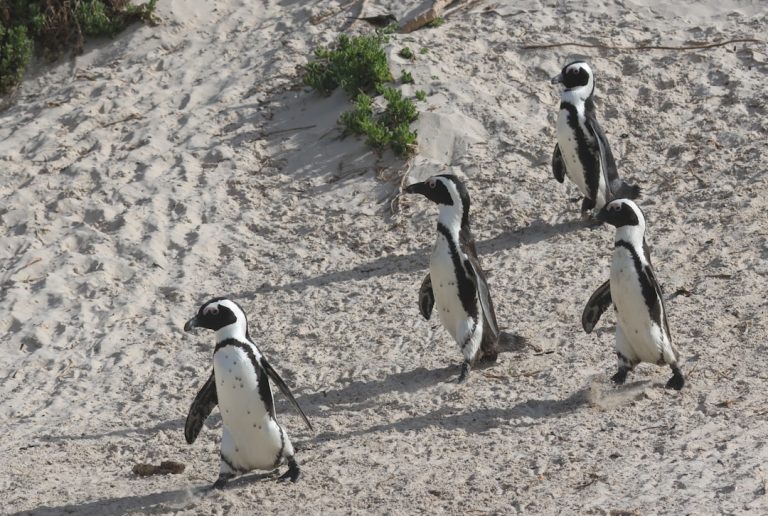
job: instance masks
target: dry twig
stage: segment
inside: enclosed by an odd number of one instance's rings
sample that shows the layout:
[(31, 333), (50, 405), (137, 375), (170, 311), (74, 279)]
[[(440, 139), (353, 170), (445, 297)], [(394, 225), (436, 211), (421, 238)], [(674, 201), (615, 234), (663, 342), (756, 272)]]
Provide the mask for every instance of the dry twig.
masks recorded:
[(766, 41), (754, 38), (739, 38), (716, 43), (674, 46), (658, 45), (638, 45), (622, 46), (602, 44), (593, 44), (573, 42), (567, 42), (548, 44), (539, 44), (523, 45), (522, 48), (527, 50), (534, 49), (544, 49), (568, 46), (573, 46), (585, 48), (595, 48), (624, 51), (635, 50), (674, 50), (679, 51), (707, 49), (724, 46), (734, 43), (751, 43), (766, 44)]

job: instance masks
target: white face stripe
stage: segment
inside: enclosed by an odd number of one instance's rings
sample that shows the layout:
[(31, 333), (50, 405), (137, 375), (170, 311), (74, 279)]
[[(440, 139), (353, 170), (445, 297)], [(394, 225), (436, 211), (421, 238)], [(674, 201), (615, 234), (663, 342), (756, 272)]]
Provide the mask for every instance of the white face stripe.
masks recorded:
[(440, 181), (444, 185), (450, 195), (453, 202), (452, 208), (456, 208), (461, 211), (464, 208), (461, 202), (461, 196), (459, 196), (459, 192), (456, 188), (456, 183), (444, 177), (432, 176), (426, 181)]

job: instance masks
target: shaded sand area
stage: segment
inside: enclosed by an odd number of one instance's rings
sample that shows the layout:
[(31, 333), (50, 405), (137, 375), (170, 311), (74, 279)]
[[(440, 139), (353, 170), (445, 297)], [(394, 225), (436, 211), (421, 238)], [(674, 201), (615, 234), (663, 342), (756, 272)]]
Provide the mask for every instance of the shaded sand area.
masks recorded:
[[(342, 139), (335, 120), (350, 104), (341, 92), (324, 99), (301, 85), (300, 73), (316, 46), (368, 28), (346, 16), (409, 11), (406, 1), (367, 2), (344, 6), (337, 2), (160, 0), (158, 28), (135, 26), (113, 41), (92, 42), (81, 57), (29, 72), (15, 105), (0, 114), (0, 197), (2, 307), (0, 487), (6, 512), (110, 514), (125, 513), (481, 513), (731, 513), (768, 511), (766, 325), (768, 61), (765, 44), (733, 44), (704, 51), (617, 50), (569, 47), (524, 50), (523, 45), (572, 41), (628, 46), (675, 45), (766, 36), (768, 25), (764, 3), (738, 0), (710, 1), (657, 9), (652, 2), (478, 2), (435, 28), (394, 36), (388, 49), (393, 76), (408, 68), (416, 81), (403, 92), (427, 91), (418, 128), (420, 151), (411, 162), (374, 154), (357, 138)], [(550, 170), (559, 93), (548, 80), (574, 57), (588, 58), (597, 75), (597, 108), (624, 177), (641, 185), (654, 261), (688, 382), (681, 394), (663, 390), (669, 370), (642, 365), (619, 390), (610, 386), (614, 316), (608, 313), (592, 335), (583, 334), (578, 317), (591, 292), (608, 277), (613, 230), (586, 228), (579, 220), (576, 187), (555, 183)], [(221, 419), (216, 410), (193, 447), (184, 442), (183, 425), (189, 405), (210, 371), (213, 336), (183, 333), (183, 324), (207, 298), (225, 293), (237, 299), (249, 313), (252, 337), (286, 379), (317, 430), (311, 435), (281, 395), (276, 395), (279, 418), (292, 437), (305, 477), (294, 486), (250, 475), (221, 492), (205, 491), (217, 476)], [(434, 237), (436, 209), (420, 197), (393, 202), (405, 172), (413, 179), (444, 171), (466, 176), (473, 205), (473, 226), (501, 325), (528, 343), (507, 348), (493, 368), (474, 371), (466, 385), (454, 384), (462, 355), (436, 320), (422, 320), (416, 299)], [(133, 464), (167, 460), (187, 464), (181, 475), (136, 477)], [(396, 56), (405, 44), (417, 53), (413, 63)]]

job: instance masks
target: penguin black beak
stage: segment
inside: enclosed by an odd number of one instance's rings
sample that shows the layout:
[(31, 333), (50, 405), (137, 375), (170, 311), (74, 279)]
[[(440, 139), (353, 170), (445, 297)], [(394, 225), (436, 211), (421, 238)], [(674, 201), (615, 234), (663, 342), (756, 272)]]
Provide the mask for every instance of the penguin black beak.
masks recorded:
[(551, 79), (551, 84), (558, 84), (563, 82), (563, 77), (562, 72)]
[(427, 195), (428, 190), (428, 186), (423, 182), (418, 182), (420, 183), (415, 183), (410, 185), (403, 190), (404, 193), (409, 194), (416, 194)]
[(612, 224), (610, 219), (610, 215), (608, 211), (605, 206), (593, 217), (596, 221), (604, 223)]
[(185, 323), (184, 327), (184, 331), (188, 332), (197, 327), (198, 325), (197, 317), (195, 316)]

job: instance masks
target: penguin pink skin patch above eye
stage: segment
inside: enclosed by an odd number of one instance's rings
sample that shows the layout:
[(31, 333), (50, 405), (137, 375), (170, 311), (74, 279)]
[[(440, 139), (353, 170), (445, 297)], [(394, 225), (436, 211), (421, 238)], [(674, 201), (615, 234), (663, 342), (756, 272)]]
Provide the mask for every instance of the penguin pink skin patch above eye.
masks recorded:
[(209, 307), (204, 308), (203, 313), (205, 315), (210, 315), (208, 314), (214, 315), (218, 314), (218, 306), (213, 305), (207, 306)]

